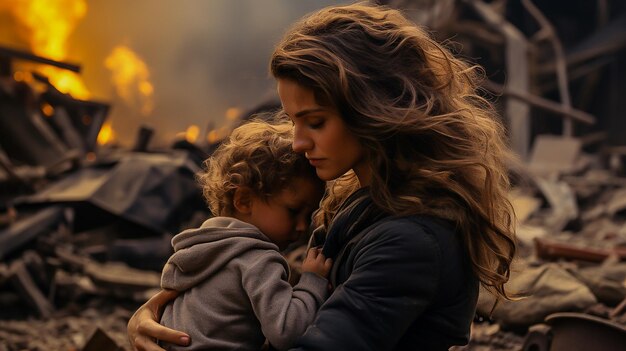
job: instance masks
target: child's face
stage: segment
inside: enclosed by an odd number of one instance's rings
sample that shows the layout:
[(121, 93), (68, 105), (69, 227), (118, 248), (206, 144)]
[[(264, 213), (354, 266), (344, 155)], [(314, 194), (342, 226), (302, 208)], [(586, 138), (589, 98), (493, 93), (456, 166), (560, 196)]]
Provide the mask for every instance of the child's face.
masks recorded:
[(294, 179), (290, 186), (265, 200), (255, 196), (252, 200), (250, 217), (248, 222), (256, 227), (281, 249), (285, 249), (287, 245), (297, 240), (305, 233), (309, 226), (312, 213), (318, 208), (323, 192), (323, 185), (313, 180), (299, 177)]

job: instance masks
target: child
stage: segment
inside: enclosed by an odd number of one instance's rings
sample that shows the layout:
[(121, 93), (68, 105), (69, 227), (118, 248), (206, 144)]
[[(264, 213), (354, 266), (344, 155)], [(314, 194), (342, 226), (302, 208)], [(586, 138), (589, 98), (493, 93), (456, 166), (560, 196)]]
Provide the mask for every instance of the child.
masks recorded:
[[(180, 350), (210, 349), (215, 350), (260, 350), (266, 338), (272, 346), (281, 350), (290, 347), (312, 322), (317, 310), (328, 294), (328, 282), (326, 278), (332, 262), (315, 249), (310, 250), (302, 266), (302, 275), (298, 284), (293, 287), (288, 283), (288, 264), (279, 251), (305, 233), (309, 226), (312, 212), (316, 209), (323, 194), (324, 184), (304, 157), (292, 151), (291, 124), (272, 124), (255, 120), (236, 128), (231, 135), (205, 163), (207, 171), (198, 177), (211, 210), (216, 216), (205, 221), (200, 228), (186, 230), (174, 237), (172, 243), (175, 251), (164, 267), (161, 283), (162, 287), (182, 292), (175, 300), (166, 306), (161, 321), (162, 325), (187, 332), (191, 337), (191, 345)], [(175, 345), (166, 345), (174, 350)]]

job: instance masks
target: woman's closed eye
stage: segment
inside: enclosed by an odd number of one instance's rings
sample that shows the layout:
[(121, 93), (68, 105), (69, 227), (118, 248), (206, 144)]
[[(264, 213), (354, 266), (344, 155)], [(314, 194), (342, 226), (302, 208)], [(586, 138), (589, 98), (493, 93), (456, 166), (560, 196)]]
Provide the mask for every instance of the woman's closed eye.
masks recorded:
[(323, 127), (325, 123), (325, 121), (324, 119), (320, 119), (318, 120), (314, 120), (308, 123), (308, 127), (312, 129), (319, 129)]

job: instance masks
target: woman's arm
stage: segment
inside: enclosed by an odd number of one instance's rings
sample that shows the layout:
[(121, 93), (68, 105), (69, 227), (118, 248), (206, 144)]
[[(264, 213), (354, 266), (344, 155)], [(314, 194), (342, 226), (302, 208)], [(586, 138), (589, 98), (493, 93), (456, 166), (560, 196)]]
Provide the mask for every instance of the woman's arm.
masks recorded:
[(179, 293), (173, 290), (162, 290), (153, 296), (135, 312), (128, 322), (127, 331), (128, 337), (131, 345), (134, 349), (142, 351), (164, 351), (156, 344), (155, 340), (160, 340), (183, 346), (187, 346), (190, 342), (189, 336), (185, 333), (168, 328), (163, 326), (158, 323), (165, 304), (175, 298)]

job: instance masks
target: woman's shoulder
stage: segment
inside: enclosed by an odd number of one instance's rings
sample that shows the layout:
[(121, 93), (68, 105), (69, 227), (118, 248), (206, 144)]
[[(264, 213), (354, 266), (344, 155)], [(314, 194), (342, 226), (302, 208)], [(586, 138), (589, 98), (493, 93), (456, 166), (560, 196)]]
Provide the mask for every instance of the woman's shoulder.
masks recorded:
[(376, 225), (369, 228), (369, 232), (365, 234), (364, 241), (357, 243), (362, 249), (375, 247), (379, 253), (391, 253), (395, 256), (407, 262), (428, 262), (433, 269), (431, 273), (440, 276), (444, 289), (450, 289), (444, 295), (451, 298), (469, 281), (475, 285), (474, 279), (471, 270), (471, 263), (465, 251), (461, 235), (456, 231), (453, 223), (436, 217), (419, 215), (398, 217), (389, 217), (379, 221)]
[(438, 242), (442, 241), (447, 242), (457, 237), (455, 229), (453, 224), (445, 220), (430, 216), (416, 215), (408, 216), (390, 216), (382, 219), (368, 228), (370, 234), (387, 238), (398, 237), (413, 241), (434, 241)]
[(377, 247), (384, 250), (392, 250), (398, 252), (406, 252), (409, 257), (427, 257), (439, 261), (446, 257), (453, 257), (446, 264), (458, 265), (466, 263), (465, 255), (461, 236), (457, 233), (453, 224), (447, 221), (434, 217), (417, 215), (389, 217), (382, 219), (365, 230), (357, 246), (363, 247)]

